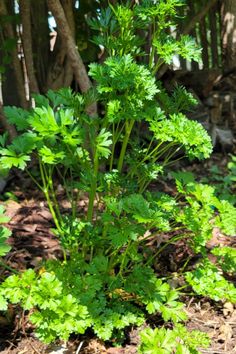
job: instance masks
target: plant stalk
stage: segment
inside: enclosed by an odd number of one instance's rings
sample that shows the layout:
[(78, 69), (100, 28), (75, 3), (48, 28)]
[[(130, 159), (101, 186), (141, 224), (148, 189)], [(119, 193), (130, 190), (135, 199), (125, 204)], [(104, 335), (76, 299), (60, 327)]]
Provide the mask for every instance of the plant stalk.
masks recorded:
[(88, 222), (92, 222), (94, 205), (95, 198), (96, 194), (97, 184), (97, 178), (99, 166), (99, 161), (97, 151), (95, 152), (94, 161), (94, 172), (93, 179), (89, 196), (89, 203), (88, 207), (87, 218)]
[(131, 121), (126, 123), (126, 130), (125, 135), (122, 146), (118, 162), (118, 169), (119, 173), (121, 173), (123, 166), (124, 159), (128, 143), (131, 132), (135, 121), (133, 120)]

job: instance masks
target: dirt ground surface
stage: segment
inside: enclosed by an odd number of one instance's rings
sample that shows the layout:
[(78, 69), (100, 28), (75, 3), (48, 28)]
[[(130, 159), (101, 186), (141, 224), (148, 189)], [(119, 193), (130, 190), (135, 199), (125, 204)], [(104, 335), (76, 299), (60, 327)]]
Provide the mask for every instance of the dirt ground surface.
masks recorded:
[[(12, 230), (12, 236), (10, 239), (12, 249), (5, 259), (10, 267), (19, 270), (23, 270), (30, 267), (39, 269), (43, 260), (61, 256), (61, 250), (57, 240), (50, 229), (53, 225), (51, 216), (43, 199), (29, 182), (22, 177), (14, 187), (10, 185), (10, 190), (13, 190), (17, 200), (10, 200), (1, 203), (5, 205), (7, 215), (11, 218), (7, 226)], [(110, 344), (105, 344), (95, 338), (82, 336), (72, 338), (66, 346), (59, 342), (51, 346), (47, 346), (38, 341), (34, 336), (31, 324), (28, 322), (27, 317), (18, 307), (13, 307), (9, 310), (10, 318), (5, 318), (3, 313), (0, 313), (0, 353), (3, 354), (80, 354), (136, 354), (139, 340), (137, 329), (131, 329), (127, 340), (127, 344), (122, 348), (113, 348)], [(203, 354), (207, 353), (216, 354), (232, 354), (236, 353), (236, 307), (229, 303), (216, 303), (200, 297), (198, 302), (196, 295), (194, 298), (188, 297), (183, 299), (186, 305), (186, 310), (189, 317), (187, 324), (188, 329), (196, 329), (207, 332), (212, 341), (210, 348), (201, 351)], [(2, 267), (0, 269), (0, 278), (2, 279), (7, 275), (11, 273)], [(181, 254), (181, 244), (178, 244), (178, 250), (175, 254)], [(67, 209), (68, 205), (64, 202), (62, 197), (62, 207)]]

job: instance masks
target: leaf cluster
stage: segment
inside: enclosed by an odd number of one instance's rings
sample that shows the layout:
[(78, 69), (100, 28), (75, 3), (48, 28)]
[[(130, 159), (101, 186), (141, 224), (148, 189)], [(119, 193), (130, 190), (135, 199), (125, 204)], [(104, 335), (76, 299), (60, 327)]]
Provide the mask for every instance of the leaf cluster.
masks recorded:
[[(96, 45), (104, 47), (109, 56), (122, 56), (129, 53), (133, 56), (145, 56), (145, 51), (144, 46), (145, 42), (144, 37), (151, 42), (151, 58), (149, 62), (155, 72), (162, 63), (171, 63), (174, 56), (178, 55), (188, 60), (199, 60), (201, 51), (191, 37), (184, 35), (177, 39), (175, 37), (176, 28), (177, 24), (176, 20), (178, 16), (178, 8), (184, 5), (183, 1), (172, 0), (155, 2), (147, 0), (140, 3), (135, 3), (132, 7), (129, 3), (115, 5), (101, 11), (98, 17), (88, 19), (88, 23), (92, 29), (100, 33), (94, 36), (93, 41)], [(157, 62), (154, 62), (155, 53), (158, 58)], [(170, 35), (170, 27), (175, 28)]]
[(39, 277), (32, 269), (28, 269), (21, 275), (13, 275), (7, 278), (1, 287), (1, 310), (6, 310), (8, 301), (14, 304), (21, 303), (21, 306), (26, 310), (34, 309), (33, 313), (29, 316), (31, 321), (37, 328), (36, 333), (38, 337), (46, 343), (50, 343), (58, 337), (67, 340), (69, 336), (72, 332), (79, 333), (84, 333), (85, 329), (91, 324), (88, 318), (88, 313), (85, 306), (80, 305), (77, 299), (65, 291), (62, 283), (57, 279), (53, 273), (43, 272)]
[(109, 122), (118, 122), (125, 119), (133, 119), (138, 120), (142, 119), (143, 114), (142, 113), (145, 108), (145, 105), (153, 99), (158, 90), (156, 86), (154, 77), (151, 74), (149, 70), (142, 65), (135, 63), (131, 55), (128, 54), (121, 57), (111, 57), (106, 60), (103, 65), (97, 64), (90, 64), (90, 69), (89, 74), (97, 83), (97, 89), (102, 101), (108, 102), (107, 111), (107, 118)]
[(192, 246), (196, 251), (207, 252), (204, 250), (206, 244), (212, 237), (213, 228), (216, 227), (220, 228), (222, 232), (230, 236), (234, 236), (236, 231), (236, 208), (226, 200), (221, 200), (216, 197), (215, 189), (212, 186), (196, 183), (192, 174), (188, 173), (183, 173), (173, 173), (173, 175), (176, 179), (176, 184), (178, 192), (184, 196), (186, 201), (187, 202), (178, 215), (176, 220), (186, 226), (187, 229), (193, 232)]
[[(11, 248), (11, 246), (6, 242), (11, 235), (11, 231), (7, 228), (6, 227), (1, 225), (0, 228), (0, 257), (2, 257), (6, 255), (10, 250)], [(3, 206), (1, 204), (0, 206), (0, 224), (3, 224), (8, 222), (10, 218), (5, 215), (4, 214), (5, 210)]]
[(214, 165), (209, 169), (210, 177), (206, 177), (202, 179), (202, 182), (207, 183), (214, 183), (217, 195), (221, 198), (220, 199), (228, 200), (231, 204), (235, 205), (236, 203), (235, 193), (236, 179), (236, 156), (230, 154), (230, 158), (228, 163), (226, 172), (225, 172), (218, 168), (218, 166)]
[(226, 280), (220, 273), (219, 269), (215, 266), (206, 258), (197, 266), (197, 268), (192, 272), (187, 272), (185, 275), (186, 280), (191, 286), (196, 293), (210, 298), (216, 301), (222, 300), (226, 300), (232, 303), (236, 303), (236, 289), (233, 284)]
[(161, 354), (172, 354), (173, 352), (177, 354), (198, 354), (202, 353), (197, 348), (207, 348), (209, 345), (209, 339), (207, 335), (197, 330), (189, 331), (183, 325), (177, 324), (173, 329), (159, 328), (152, 329), (148, 327), (144, 330), (140, 332), (141, 342), (138, 351), (139, 353), (152, 354), (160, 353)]

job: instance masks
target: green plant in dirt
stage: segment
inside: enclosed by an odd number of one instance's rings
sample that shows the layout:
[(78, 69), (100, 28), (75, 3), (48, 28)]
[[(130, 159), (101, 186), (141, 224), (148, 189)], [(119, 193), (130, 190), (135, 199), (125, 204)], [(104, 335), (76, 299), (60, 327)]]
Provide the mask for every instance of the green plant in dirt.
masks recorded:
[[(9, 300), (12, 304), (20, 303), (25, 310), (36, 309), (30, 317), (32, 323), (38, 327), (37, 332), (38, 337), (47, 342), (51, 342), (57, 337), (59, 337), (66, 340), (71, 332), (84, 333), (85, 329), (90, 325), (91, 321), (90, 321), (86, 307), (79, 304), (77, 299), (67, 292), (62, 283), (57, 279), (53, 273), (46, 272), (39, 276), (31, 269), (24, 272), (21, 276), (15, 275), (8, 277), (2, 286), (1, 293), (4, 294), (4, 298)], [(7, 307), (5, 303), (1, 302), (1, 308), (3, 309)]]
[(161, 354), (170, 354), (175, 353), (179, 354), (183, 353), (190, 354), (200, 354), (199, 347), (203, 348), (207, 348), (209, 345), (209, 339), (207, 335), (197, 330), (189, 331), (183, 326), (179, 324), (172, 329), (158, 328), (153, 329), (147, 328), (140, 333), (141, 341), (138, 351), (139, 353), (152, 354), (160, 353)]
[[(0, 266), (4, 268), (13, 272), (15, 272), (15, 270), (8, 266), (4, 260), (4, 256), (8, 254), (11, 249), (11, 245), (7, 242), (12, 233), (11, 232), (8, 228), (2, 225), (10, 221), (9, 217), (5, 215), (5, 210), (4, 206), (0, 204), (0, 253)], [(7, 306), (6, 305), (6, 301), (0, 294), (0, 307), (5, 310)]]
[(186, 226), (187, 231), (192, 232), (191, 239), (192, 248), (197, 252), (201, 252), (202, 254), (206, 254), (206, 249), (205, 247), (207, 243), (212, 237), (212, 232), (214, 227), (218, 227), (227, 235), (234, 236), (236, 232), (236, 208), (226, 200), (221, 200), (217, 198), (215, 189), (212, 186), (196, 183), (192, 174), (180, 172), (171, 174), (176, 178), (176, 185), (179, 197), (184, 196), (185, 202), (184, 206), (176, 218), (177, 221)]
[[(6, 243), (7, 239), (11, 236), (11, 231), (7, 228), (6, 227), (1, 225), (0, 228), (0, 257), (2, 257), (4, 256), (10, 251), (11, 247), (10, 245)], [(4, 214), (5, 210), (3, 206), (1, 204), (0, 207), (0, 224), (8, 223), (7, 222), (11, 219), (5, 215)]]
[(214, 254), (217, 258), (219, 264), (224, 272), (226, 272), (232, 274), (235, 272), (236, 266), (236, 249), (232, 247), (230, 247), (224, 246), (226, 247), (216, 247), (212, 250), (212, 254)]
[(173, 320), (174, 324), (187, 318), (183, 310), (183, 304), (177, 301), (178, 293), (167, 284), (157, 279), (153, 271), (149, 268), (142, 268), (138, 266), (132, 270), (126, 278), (113, 274), (107, 273), (108, 259), (104, 256), (97, 256), (88, 264), (82, 259), (80, 263), (76, 260), (62, 264), (58, 261), (46, 264), (50, 272), (45, 272), (37, 276), (33, 270), (28, 270), (21, 275), (8, 277), (1, 287), (1, 296), (12, 303), (20, 303), (24, 310), (35, 309), (29, 319), (37, 326), (36, 333), (40, 339), (49, 342), (59, 337), (67, 340), (71, 332), (83, 333), (86, 328), (91, 326), (96, 334), (102, 339), (107, 340), (118, 335), (121, 330), (131, 324), (141, 325), (145, 319), (144, 312), (142, 306), (151, 314), (159, 312), (165, 321)]
[(198, 294), (211, 298), (216, 301), (223, 300), (227, 300), (233, 303), (236, 303), (236, 289), (232, 283), (228, 281), (220, 274), (220, 270), (214, 265), (205, 257), (200, 263), (196, 269), (192, 272), (187, 272), (185, 276), (187, 281), (192, 287), (194, 291)]
[[(166, 30), (174, 25), (178, 7), (183, 3), (177, 0), (160, 1), (146, 1), (133, 5), (117, 5), (101, 12), (98, 20), (90, 20), (91, 26), (102, 31), (97, 42), (104, 45), (108, 55), (103, 64), (91, 64), (89, 74), (96, 82), (95, 90), (84, 95), (76, 94), (68, 89), (35, 96), (35, 108), (27, 111), (14, 107), (5, 107), (5, 113), (11, 123), (15, 125), (20, 134), (8, 145), (0, 149), (0, 164), (5, 170), (14, 167), (25, 170), (45, 196), (55, 224), (55, 231), (64, 253), (64, 260), (48, 261), (43, 265), (47, 272), (38, 275), (32, 270), (7, 278), (0, 288), (4, 311), (7, 302), (18, 303), (26, 310), (32, 310), (30, 318), (37, 328), (37, 335), (47, 343), (58, 337), (66, 340), (71, 333), (82, 333), (90, 326), (98, 336), (105, 340), (120, 340), (124, 328), (130, 325), (139, 325), (144, 322), (148, 314), (159, 314), (164, 321), (176, 326), (175, 338), (182, 336), (185, 330), (176, 324), (186, 320), (183, 303), (178, 300), (180, 293), (154, 273), (153, 262), (162, 252), (163, 246), (152, 252), (148, 246), (149, 239), (167, 231), (182, 231), (171, 242), (191, 236), (193, 249), (203, 251), (211, 229), (206, 225), (212, 218), (223, 225), (222, 216), (225, 209), (230, 210), (229, 204), (216, 203), (210, 188), (196, 185), (179, 191), (184, 198), (184, 202), (163, 194), (147, 191), (149, 184), (165, 172), (165, 168), (180, 158), (187, 157), (200, 159), (209, 157), (212, 149), (210, 139), (201, 125), (186, 118), (183, 112), (193, 104), (193, 98), (181, 87), (176, 88), (172, 95), (168, 94), (155, 79), (155, 74), (162, 64), (177, 54), (189, 59), (196, 59), (199, 51), (187, 36), (175, 41)], [(137, 33), (142, 30), (147, 36), (147, 28), (151, 29), (151, 53), (146, 53), (147, 63), (140, 63), (143, 57), (142, 44)], [(58, 182), (62, 187), (70, 205), (70, 212), (63, 212), (57, 194)], [(101, 110), (95, 118), (88, 115), (88, 108), (95, 99)], [(38, 165), (39, 179), (32, 174), (30, 163), (32, 157)], [(80, 199), (88, 199), (86, 211), (80, 207)], [(146, 137), (140, 137), (140, 131), (146, 129)], [(186, 347), (192, 348), (189, 343), (183, 342)], [(204, 230), (199, 229), (204, 220)], [(168, 330), (162, 334), (169, 336)], [(209, 195), (204, 202), (205, 193)]]
[(219, 200), (216, 196), (216, 192), (214, 188), (208, 185), (199, 184), (195, 182), (192, 173), (172, 173), (176, 180), (177, 189), (180, 195), (184, 195), (185, 203), (184, 207), (180, 211), (176, 220), (186, 227), (188, 233), (186, 239), (192, 249), (201, 254), (201, 258), (195, 270), (190, 272), (185, 272), (185, 279), (192, 287), (196, 293), (210, 298), (217, 301), (225, 299), (236, 304), (236, 289), (232, 283), (226, 280), (222, 274), (222, 270), (229, 273), (235, 271), (236, 255), (235, 250), (231, 247), (218, 247), (218, 244), (213, 241), (211, 253), (217, 256), (218, 260), (218, 264), (214, 265), (208, 258), (208, 254), (207, 243), (213, 238), (213, 229), (217, 227), (225, 234), (231, 236), (235, 236), (236, 232), (236, 208), (226, 200)]
[(236, 204), (235, 192), (236, 180), (236, 156), (232, 155), (230, 155), (230, 159), (228, 163), (227, 164), (227, 168), (225, 172), (223, 169), (219, 169), (218, 165), (214, 165), (209, 169), (210, 175), (204, 178), (203, 177), (202, 182), (206, 183), (213, 182), (216, 190), (217, 195), (222, 199), (227, 200), (234, 205)]

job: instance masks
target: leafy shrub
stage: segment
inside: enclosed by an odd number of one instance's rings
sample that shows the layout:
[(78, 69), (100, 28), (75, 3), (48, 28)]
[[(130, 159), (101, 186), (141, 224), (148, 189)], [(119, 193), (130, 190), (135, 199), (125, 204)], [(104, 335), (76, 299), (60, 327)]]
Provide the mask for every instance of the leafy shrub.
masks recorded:
[[(6, 310), (7, 302), (19, 304), (26, 310), (30, 310), (31, 321), (36, 325), (38, 337), (48, 343), (59, 337), (66, 340), (71, 333), (82, 333), (90, 326), (100, 338), (106, 340), (120, 338), (125, 327), (142, 324), (149, 314), (159, 314), (163, 320), (173, 325), (173, 330), (155, 329), (153, 336), (165, 337), (167, 342), (179, 340), (179, 344), (172, 342), (168, 348), (193, 352), (198, 345), (195, 332), (190, 333), (180, 324), (186, 320), (183, 303), (179, 301), (179, 293), (164, 280), (159, 279), (153, 269), (153, 263), (163, 248), (158, 248), (153, 254), (147, 244), (149, 239), (165, 231), (176, 230), (180, 232), (178, 238), (186, 238), (195, 252), (207, 253), (205, 247), (215, 223), (231, 233), (234, 227), (224, 223), (222, 216), (226, 210), (235, 216), (235, 209), (217, 199), (211, 187), (193, 183), (185, 183), (177, 177), (178, 199), (165, 194), (148, 191), (149, 184), (165, 172), (165, 168), (181, 157), (208, 158), (212, 149), (210, 139), (200, 124), (186, 119), (184, 113), (195, 101), (184, 88), (178, 87), (171, 96), (156, 82), (155, 75), (164, 62), (168, 62), (177, 53), (188, 59), (197, 59), (199, 50), (188, 36), (175, 41), (165, 29), (175, 22), (178, 6), (182, 6), (182, 1), (172, 0), (156, 2), (147, 0), (133, 6), (118, 5), (102, 11), (98, 19), (91, 19), (90, 23), (93, 28), (102, 32), (93, 40), (105, 47), (109, 57), (101, 64), (91, 64), (89, 74), (96, 82), (96, 89), (84, 95), (76, 94), (67, 88), (55, 92), (49, 91), (46, 96), (35, 95), (36, 107), (28, 111), (13, 107), (5, 107), (5, 113), (11, 123), (15, 125), (20, 134), (9, 146), (2, 143), (0, 163), (2, 168), (7, 169), (14, 167), (25, 170), (44, 194), (55, 224), (55, 231), (64, 253), (64, 261), (47, 261), (43, 266), (44, 272), (29, 270), (21, 274), (8, 277), (2, 284), (0, 290), (2, 310)], [(149, 25), (152, 32), (152, 50), (148, 53), (149, 64), (139, 64), (142, 57), (142, 42), (137, 30), (147, 31)], [(68, 213), (62, 213), (56, 191), (57, 182), (62, 185), (71, 207)], [(102, 108), (97, 117), (90, 117), (88, 108), (96, 100)], [(28, 167), (32, 156), (37, 161), (40, 178), (35, 178)], [(206, 289), (200, 290), (195, 285), (196, 279), (187, 273), (186, 278), (195, 290), (204, 295), (209, 293)], [(88, 197), (87, 211), (80, 210), (78, 200)], [(139, 135), (144, 126), (149, 130), (144, 139)], [(139, 349), (145, 353), (145, 346), (144, 342)], [(159, 58), (156, 62), (155, 52)]]

